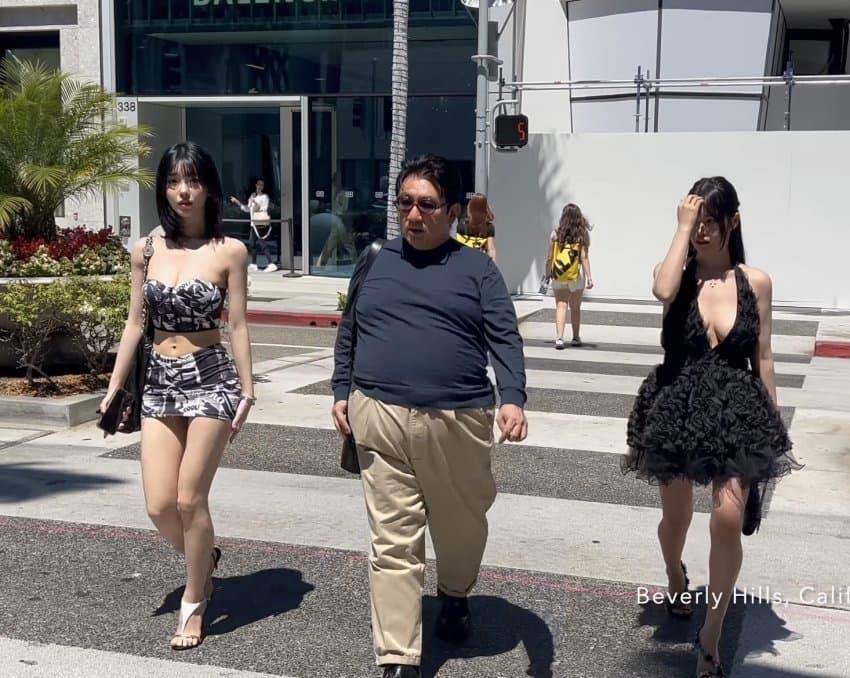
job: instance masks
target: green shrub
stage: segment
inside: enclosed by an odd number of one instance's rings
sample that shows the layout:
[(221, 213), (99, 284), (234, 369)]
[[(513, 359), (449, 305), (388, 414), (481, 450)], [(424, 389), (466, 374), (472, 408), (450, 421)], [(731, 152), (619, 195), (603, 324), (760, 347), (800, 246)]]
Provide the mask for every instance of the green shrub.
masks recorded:
[(111, 349), (119, 342), (125, 325), (129, 309), (130, 287), (129, 277), (121, 276), (109, 281), (87, 280), (72, 280), (66, 284), (66, 293), (71, 300), (65, 310), (66, 317), (75, 320), (68, 327), (68, 332), (76, 347), (80, 350), (93, 374), (100, 374), (106, 371)]
[(39, 374), (50, 381), (43, 368), (51, 338), (59, 334), (68, 335), (83, 356), (91, 372), (98, 375), (106, 370), (111, 349), (118, 343), (127, 318), (131, 283), (126, 275), (107, 281), (76, 278), (65, 279), (46, 284), (20, 282), (12, 283), (0, 292), (0, 307), (12, 326), (0, 340), (10, 343), (16, 355), (19, 367), (25, 369), (29, 385), (32, 386), (34, 377)]
[(61, 310), (68, 304), (64, 285), (55, 283), (46, 285), (26, 283), (15, 283), (7, 286), (0, 294), (0, 304), (6, 317), (11, 321), (11, 329), (7, 330), (2, 337), (3, 341), (10, 343), (16, 355), (18, 366), (26, 370), (28, 385), (32, 387), (37, 373), (52, 382), (42, 368), (51, 338), (70, 323)]

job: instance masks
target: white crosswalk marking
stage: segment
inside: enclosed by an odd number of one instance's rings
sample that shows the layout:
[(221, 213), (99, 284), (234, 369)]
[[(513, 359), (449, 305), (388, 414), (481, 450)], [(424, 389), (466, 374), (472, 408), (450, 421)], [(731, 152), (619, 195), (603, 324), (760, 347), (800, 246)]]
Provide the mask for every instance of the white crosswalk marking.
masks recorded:
[[(528, 440), (522, 445), (500, 449), (499, 464), (511, 463), (504, 478), (516, 482), (499, 496), (490, 514), (490, 535), (484, 565), (639, 585), (667, 585), (655, 534), (660, 514), (654, 491), (619, 473), (616, 456), (624, 452), (627, 407), (645, 375), (662, 357), (645, 349), (658, 346), (659, 329), (648, 326), (660, 309), (652, 305), (588, 302), (587, 311), (638, 318), (643, 326), (588, 323), (581, 329), (586, 348), (557, 351), (546, 342), (555, 334), (552, 323), (533, 318), (523, 324), (530, 404)], [(848, 585), (846, 562), (850, 562), (850, 406), (850, 360), (810, 359), (815, 342), (812, 335), (777, 334), (773, 350), (789, 359), (777, 361), (776, 372), (794, 381), (779, 388), (780, 403), (795, 410), (791, 430), (797, 456), (807, 468), (778, 484), (760, 534), (745, 541), (745, 557), (738, 588), (752, 592), (765, 587), (778, 592), (791, 603), (785, 616), (790, 634), (802, 633), (803, 639), (774, 645), (782, 661), (739, 653), (732, 676), (767, 675), (778, 667), (804, 670), (818, 654), (817, 672), (792, 675), (845, 676), (850, 654), (846, 643), (834, 643), (824, 655), (815, 637), (843, 638), (850, 634), (850, 598), (819, 606), (802, 606), (797, 593), (806, 586), (819, 592)], [(245, 467), (222, 467), (215, 481), (211, 502), (219, 536), (363, 552), (368, 538), (359, 483), (331, 473)], [(69, 472), (107, 478), (111, 484), (78, 488), (72, 495), (47, 493), (18, 500), (0, 494), (0, 516), (151, 530), (142, 506), (138, 462), (128, 457), (103, 459), (104, 453), (135, 443), (139, 435), (103, 441), (92, 424), (3, 449), (2, 464), (35, 467), (43, 474)], [(329, 414), (333, 396), (318, 387), (329, 380), (333, 370), (332, 349), (305, 346), (302, 353), (267, 359), (256, 364), (258, 402), (249, 419), (272, 444), (288, 444), (275, 431), (299, 431), (318, 448), (334, 429)], [(0, 675), (51, 675), (43, 668), (64, 661), (88, 668), (120, 660), (120, 655), (49, 645), (36, 647), (0, 637)], [(694, 585), (703, 586), (708, 577), (709, 516), (703, 502), (695, 515), (685, 554)], [(167, 675), (172, 661), (134, 657), (125, 675)], [(818, 322), (819, 316), (786, 308), (775, 316), (789, 324)], [(189, 675), (261, 675), (196, 664)], [(20, 660), (30, 656), (43, 663), (42, 673), (21, 671)], [(743, 638), (758, 633), (755, 616), (744, 618)], [(269, 351), (287, 342), (263, 341)]]

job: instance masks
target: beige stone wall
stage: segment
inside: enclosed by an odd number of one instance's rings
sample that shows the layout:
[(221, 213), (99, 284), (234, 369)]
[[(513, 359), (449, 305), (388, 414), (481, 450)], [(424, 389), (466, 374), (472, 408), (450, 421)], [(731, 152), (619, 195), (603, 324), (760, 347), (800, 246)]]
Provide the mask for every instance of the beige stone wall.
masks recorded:
[[(3, 22), (0, 32), (58, 31), (60, 36), (60, 63), (63, 70), (81, 79), (101, 84), (101, 33), (99, 13), (99, 0), (81, 0), (77, 2), (66, 0), (1, 0), (0, 8), (14, 23), (16, 8), (34, 8), (40, 11), (27, 14), (26, 25), (9, 25)], [(62, 226), (71, 226), (76, 223), (94, 228), (102, 228), (104, 220), (103, 196), (98, 196), (79, 202), (67, 201), (65, 208), (65, 217), (56, 220)], [(55, 23), (68, 13), (58, 12), (53, 7), (75, 5), (77, 9), (76, 23)], [(78, 214), (76, 222), (73, 217), (74, 213)]]

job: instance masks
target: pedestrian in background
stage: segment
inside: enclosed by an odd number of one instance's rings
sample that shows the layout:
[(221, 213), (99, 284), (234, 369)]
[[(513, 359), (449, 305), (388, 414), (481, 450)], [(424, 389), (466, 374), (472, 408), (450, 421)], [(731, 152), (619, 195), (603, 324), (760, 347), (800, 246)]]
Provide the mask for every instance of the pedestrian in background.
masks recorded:
[(231, 196), (230, 201), (244, 212), (248, 213), (250, 218), (249, 233), (249, 248), (251, 252), (251, 262), (248, 268), (250, 272), (258, 271), (257, 258), (258, 252), (262, 251), (268, 262), (263, 272), (273, 272), (279, 270), (271, 253), (268, 240), (272, 232), (272, 227), (270, 213), (270, 198), (265, 192), (265, 184), (264, 179), (260, 177), (255, 180), (255, 189), (249, 197), (248, 201), (244, 204), (234, 196)]
[(565, 346), (563, 337), (568, 313), (570, 318), (572, 333), (571, 345), (577, 347), (583, 345), (580, 337), (581, 307), (584, 290), (593, 288), (590, 260), (590, 234), (591, 226), (576, 204), (570, 202), (563, 209), (558, 227), (552, 231), (546, 265), (556, 304), (556, 329), (555, 348), (561, 351)]
[[(425, 565), (425, 531), (428, 524), (436, 553), (440, 611), (436, 628), (437, 636), (449, 642), (463, 642), (472, 630), (467, 597), (476, 582), (488, 534), (486, 513), (497, 495), (491, 468), (494, 418), (503, 440), (522, 441), (527, 435), (524, 357), (514, 306), (502, 276), (491, 258), (450, 238), (451, 224), (460, 212), (461, 184), (459, 171), (442, 157), (428, 155), (408, 163), (397, 179), (397, 203), (403, 235), (384, 244), (363, 282), (353, 310), (342, 318), (335, 350), (333, 421), (340, 432), (356, 439), (371, 536), (369, 570), (375, 655), (385, 678), (418, 678), (422, 644), (421, 615)], [(488, 351), (491, 355), (502, 407), (494, 414), (495, 394), (487, 373)], [(351, 364), (352, 331), (357, 335)], [(360, 257), (358, 271), (367, 258)]]
[[(223, 235), (221, 215), (223, 201), (219, 176), (210, 154), (194, 143), (172, 145), (161, 158), (156, 175), (156, 203), (164, 235), (151, 236), (135, 244), (131, 254), (132, 280), (130, 309), (106, 395), (99, 408), (103, 413), (127, 377), (148, 319), (155, 331), (144, 386), (141, 413), (141, 468), (147, 511), (159, 531), (186, 560), (186, 577), (177, 630), (170, 643), (172, 650), (187, 650), (200, 646), (204, 636), (203, 616), (213, 589), (212, 575), (222, 553), (214, 544), (214, 532), (208, 504), (210, 488), (226, 445), (241, 429), (254, 402), (250, 345), (246, 316), (247, 252), (243, 242)], [(228, 323), (234, 361), (221, 344), (221, 317), (225, 296), (229, 294)]]
[(711, 538), (707, 613), (694, 644), (698, 651), (697, 675), (701, 678), (724, 676), (718, 655), (721, 631), (742, 562), (741, 534), (753, 534), (762, 518), (759, 486), (800, 467), (790, 454), (791, 444), (778, 409), (771, 342), (772, 286), (768, 274), (745, 263), (738, 195), (732, 184), (720, 176), (697, 181), (678, 207), (678, 227), (666, 257), (654, 270), (653, 295), (665, 304), (662, 340), (664, 360), (642, 384), (628, 423), (629, 454), (623, 459), (623, 469), (660, 486), (663, 515), (657, 532), (668, 575), (669, 594), (667, 608), (672, 615), (689, 617), (693, 610), (687, 593), (689, 584), (682, 555), (693, 511), (693, 484), (712, 485)]
[(455, 238), (463, 245), (484, 251), (495, 261), (497, 260), (494, 226), (494, 215), (488, 203), (486, 196), (480, 193), (474, 193), (467, 206), (467, 211), (465, 219), (460, 220)]

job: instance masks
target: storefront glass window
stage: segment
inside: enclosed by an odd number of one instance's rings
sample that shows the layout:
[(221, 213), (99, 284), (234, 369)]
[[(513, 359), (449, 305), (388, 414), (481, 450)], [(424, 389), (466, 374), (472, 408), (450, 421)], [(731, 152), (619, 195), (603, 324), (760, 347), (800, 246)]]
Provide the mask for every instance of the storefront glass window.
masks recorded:
[[(360, 0), (229, 3), (212, 0), (163, 0), (159, 2), (116, 1), (118, 91), (126, 94), (149, 95), (351, 94), (389, 93), (392, 50), (392, 2), (388, 0)], [(410, 94), (465, 94), (474, 90), (475, 71), (469, 59), (475, 48), (475, 26), (459, 0), (428, 0), (412, 5), (409, 24)]]
[(0, 32), (0, 61), (7, 56), (13, 56), (22, 61), (37, 62), (51, 69), (55, 70), (60, 68), (60, 46), (58, 30), (48, 32), (36, 32), (6, 33)]
[[(350, 276), (360, 252), (376, 238), (385, 236), (388, 182), (388, 163), (391, 128), (389, 97), (341, 97), (311, 99), (310, 139), (309, 270), (313, 275)], [(409, 98), (407, 144), (409, 158), (428, 152), (442, 155), (457, 163), (462, 173), (465, 187), (472, 191), (473, 173), (473, 147), (468, 141), (474, 137), (474, 102), (472, 96), (440, 97), (423, 96)]]
[[(278, 108), (264, 109), (227, 107), (219, 108), (190, 108), (186, 109), (186, 140), (198, 143), (210, 152), (220, 172), (225, 200), (224, 213), (226, 233), (249, 243), (249, 215), (230, 202), (231, 195), (245, 205), (258, 177), (264, 180), (265, 192), (270, 198), (270, 215), (273, 220), (279, 219), (281, 212), (281, 162), (280, 113)], [(279, 262), (280, 225), (274, 221), (266, 241), (275, 264)], [(263, 254), (257, 263), (264, 266), (272, 262)], [(261, 233), (266, 236), (266, 228)]]

